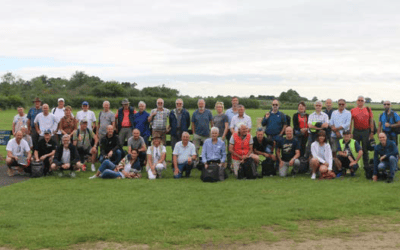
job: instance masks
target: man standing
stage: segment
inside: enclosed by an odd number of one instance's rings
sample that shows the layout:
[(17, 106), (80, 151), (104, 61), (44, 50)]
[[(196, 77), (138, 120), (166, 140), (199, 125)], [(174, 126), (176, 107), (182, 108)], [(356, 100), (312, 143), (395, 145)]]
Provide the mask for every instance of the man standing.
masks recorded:
[(98, 128), (96, 136), (99, 138), (99, 142), (107, 133), (107, 126), (112, 125), (114, 128), (115, 126), (115, 117), (112, 111), (110, 111), (110, 105), (109, 101), (104, 101), (103, 104), (103, 112), (102, 110), (99, 114)]
[(361, 158), (363, 154), (362, 150), (358, 142), (351, 138), (351, 130), (347, 130), (343, 132), (343, 139), (340, 139), (338, 143), (337, 153), (338, 159), (341, 163), (341, 167), (339, 167), (338, 172), (335, 176), (340, 177), (343, 173), (343, 169), (350, 169), (351, 175), (352, 176), (354, 176), (356, 171), (359, 167), (358, 163)]
[(212, 128), (213, 124), (212, 119), (212, 115), (211, 111), (205, 108), (205, 102), (203, 99), (199, 99), (198, 102), (198, 109), (193, 113), (192, 118), (192, 124), (193, 142), (195, 146), (196, 150), (196, 155), (199, 155), (199, 149), (202, 141), (204, 143), (205, 140), (210, 137), (210, 125)]
[(88, 124), (87, 127), (93, 131), (96, 129), (96, 117), (94, 112), (90, 110), (89, 109), (89, 104), (87, 101), (83, 101), (85, 102), (82, 102), (82, 110), (78, 112), (76, 117), (79, 123), (83, 120), (87, 120)]
[(153, 123), (152, 124), (152, 136), (158, 135), (161, 139), (164, 146), (166, 142), (166, 138), (167, 118), (168, 118), (170, 114), (170, 110), (166, 108), (164, 108), (164, 100), (160, 98), (158, 99), (157, 100), (157, 108), (152, 110), (150, 116), (148, 117), (148, 121)]
[(149, 145), (149, 138), (151, 133), (150, 132), (150, 125), (148, 119), (149, 115), (150, 116), (146, 111), (146, 103), (142, 101), (141, 100), (138, 104), (139, 110), (134, 116), (134, 127), (140, 131), (140, 134), (143, 138), (146, 144), (146, 146)]
[[(233, 117), (234, 116), (238, 114), (239, 97), (233, 96), (231, 100), (232, 107), (228, 109), (225, 113), (228, 118), (228, 126), (230, 129), (230, 124)], [(226, 144), (228, 148), (227, 151), (227, 166), (230, 170), (231, 163), (232, 157), (231, 159), (231, 154), (229, 151), (229, 141), (232, 135), (232, 134), (229, 128), (228, 131), (226, 135)]]
[(379, 133), (379, 139), (380, 143), (375, 147), (374, 154), (374, 162), (373, 181), (376, 182), (377, 180), (377, 175), (378, 171), (386, 171), (388, 168), (390, 171), (387, 181), (389, 183), (393, 182), (394, 177), (397, 170), (398, 154), (399, 156), (397, 145), (392, 141), (388, 140), (385, 133)]
[(37, 115), (42, 112), (41, 101), (39, 97), (36, 97), (33, 102), (34, 103), (34, 107), (30, 109), (27, 116), (28, 120), (27, 122), (28, 126), (28, 134), (30, 134), (31, 135), (34, 147), (35, 147), (39, 139), (39, 135), (36, 130), (34, 121)]
[(361, 141), (361, 145), (363, 150), (363, 162), (364, 166), (369, 163), (369, 154), (367, 146), (369, 139), (372, 139), (374, 135), (374, 131), (373, 114), (370, 108), (364, 106), (365, 100), (363, 96), (359, 96), (357, 99), (357, 106), (351, 110), (352, 118), (352, 123), (349, 130), (355, 129), (352, 132), (353, 137), (359, 144)]
[(14, 116), (13, 124), (12, 129), (12, 133), (15, 137), (16, 132), (20, 131), (22, 126), (26, 126), (28, 123), (28, 119), (26, 114), (24, 114), (24, 108), (20, 106), (17, 108), (18, 114)]
[(320, 130), (325, 130), (328, 128), (329, 124), (329, 119), (328, 115), (323, 112), (322, 111), (322, 102), (317, 100), (314, 104), (315, 112), (314, 112), (309, 116), (308, 120), (309, 134), (306, 152), (305, 156), (307, 159), (310, 155), (311, 151), (311, 145), (316, 139)]
[[(331, 118), (334, 111), (332, 107), (333, 102), (330, 98), (325, 101), (325, 105), (326, 109), (325, 108), (324, 113), (328, 115), (328, 116), (329, 122)], [(328, 127), (326, 130), (327, 136), (327, 138), (330, 142), (331, 136), (331, 132), (330, 123)], [(335, 149), (336, 151), (336, 148)]]
[(265, 116), (262, 121), (262, 126), (266, 126), (265, 133), (267, 137), (275, 141), (275, 142), (279, 142), (281, 139), (287, 125), (286, 122), (286, 115), (279, 111), (279, 101), (275, 99), (272, 103), (272, 109), (271, 111), (266, 113)]
[(185, 170), (185, 177), (189, 177), (192, 169), (193, 168), (193, 164), (196, 159), (196, 153), (194, 144), (189, 141), (190, 137), (189, 133), (187, 132), (183, 132), (182, 135), (182, 140), (176, 143), (173, 153), (173, 157), (174, 179), (178, 179), (182, 177), (182, 174)]
[(50, 130), (46, 130), (45, 132), (44, 130), (44, 138), (40, 140), (39, 141), (36, 148), (35, 147), (34, 156), (36, 162), (42, 161), (44, 165), (44, 176), (46, 176), (49, 171), (54, 156), (56, 151), (57, 143), (53, 140), (51, 138), (51, 132)]
[(8, 167), (7, 172), (10, 177), (14, 175), (14, 171), (12, 168), (13, 166), (18, 167), (18, 171), (21, 173), (23, 171), (23, 167), (21, 165), (21, 161), (25, 156), (28, 161), (31, 157), (31, 152), (30, 148), (28, 144), (25, 140), (22, 139), (23, 135), (21, 131), (18, 131), (13, 139), (9, 140), (6, 147), (7, 155), (6, 159), (6, 163)]
[(112, 125), (107, 126), (107, 132), (106, 136), (102, 139), (100, 143), (101, 147), (100, 162), (102, 162), (106, 159), (108, 159), (114, 163), (116, 165), (119, 163), (122, 157), (122, 150), (120, 145), (118, 136), (114, 134), (114, 129)]
[[(95, 166), (94, 164), (97, 158), (97, 149), (98, 137), (94, 134), (92, 130), (88, 128), (88, 121), (84, 119), (80, 122), (80, 126), (73, 134), (73, 144), (77, 149), (79, 154), (79, 158), (82, 165), (82, 170), (85, 171), (86, 167), (84, 164), (85, 162), (85, 156), (90, 154), (91, 158), (91, 170), (92, 172), (96, 171)], [(92, 141), (94, 141), (94, 142), (92, 146)]]
[(125, 144), (125, 140), (128, 140), (132, 135), (132, 131), (134, 127), (135, 114), (134, 109), (133, 107), (129, 106), (130, 102), (129, 103), (128, 99), (124, 99), (121, 103), (123, 107), (119, 108), (115, 116), (117, 123), (117, 131), (119, 139), (119, 143), (122, 148)]
[(39, 139), (42, 139), (44, 135), (44, 131), (46, 130), (50, 130), (52, 135), (53, 140), (54, 136), (57, 130), (58, 124), (59, 121), (57, 119), (53, 114), (49, 113), (49, 108), (48, 104), (43, 104), (43, 112), (37, 115), (34, 120), (36, 132), (40, 135)]
[(177, 99), (176, 102), (176, 109), (172, 110), (169, 115), (169, 122), (171, 138), (171, 145), (172, 151), (174, 151), (175, 145), (175, 144), (181, 140), (183, 132), (187, 132), (189, 128), (190, 124), (190, 115), (188, 111), (184, 108), (183, 107), (183, 100), (181, 99)]
[[(52, 109), (51, 112), (57, 119), (59, 122), (65, 115), (65, 101), (63, 98), (59, 98), (58, 101), (58, 106)], [(58, 145), (61, 140), (62, 136), (62, 132), (59, 130), (58, 130), (54, 137)], [(72, 112), (71, 115), (73, 118)]]
[(398, 132), (394, 130), (399, 130), (400, 124), (400, 116), (395, 112), (391, 109), (391, 102), (389, 101), (384, 101), (384, 104), (385, 112), (382, 113), (379, 118), (378, 133), (382, 133), (381, 132), (385, 133), (388, 139), (394, 141), (398, 146)]
[(230, 128), (231, 134), (232, 134), (238, 131), (238, 124), (244, 123), (247, 126), (249, 134), (251, 132), (252, 124), (251, 118), (247, 115), (245, 113), (245, 107), (242, 105), (238, 105), (238, 114), (232, 117), (230, 124)]
[(343, 99), (339, 99), (338, 102), (338, 109), (333, 112), (329, 122), (331, 131), (331, 138), (330, 142), (332, 150), (332, 151), (335, 155), (337, 148), (338, 150), (339, 141), (343, 136), (343, 132), (350, 129), (351, 118), (351, 114), (350, 111), (346, 110), (346, 101)]
[(290, 126), (285, 129), (286, 138), (282, 139), (278, 144), (277, 149), (277, 156), (279, 163), (279, 175), (282, 177), (286, 177), (290, 166), (293, 166), (292, 172), (294, 176), (297, 172), (298, 173), (300, 165), (300, 160), (298, 159), (300, 156), (300, 143), (294, 138), (293, 134), (293, 130)]

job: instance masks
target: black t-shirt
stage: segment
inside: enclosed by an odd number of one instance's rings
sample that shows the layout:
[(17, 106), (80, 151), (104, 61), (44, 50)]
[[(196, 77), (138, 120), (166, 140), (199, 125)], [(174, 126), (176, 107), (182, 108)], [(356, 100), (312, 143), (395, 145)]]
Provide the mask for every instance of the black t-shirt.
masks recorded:
[(256, 136), (253, 139), (253, 149), (254, 149), (261, 152), (266, 152), (269, 154), (273, 153), (274, 147), (274, 141), (271, 139), (269, 139), (265, 137), (264, 136), (262, 141), (260, 144)]
[(294, 156), (296, 154), (295, 150), (300, 150), (300, 145), (298, 141), (294, 138), (290, 140), (286, 139), (282, 139), (278, 144), (278, 148), (281, 150), (281, 159), (286, 162), (290, 161)]
[(39, 141), (36, 146), (35, 150), (39, 152), (38, 153), (39, 157), (43, 156), (43, 155), (51, 153), (54, 150), (56, 150), (57, 143), (54, 140), (50, 139), (49, 142), (46, 142), (44, 138), (40, 140)]

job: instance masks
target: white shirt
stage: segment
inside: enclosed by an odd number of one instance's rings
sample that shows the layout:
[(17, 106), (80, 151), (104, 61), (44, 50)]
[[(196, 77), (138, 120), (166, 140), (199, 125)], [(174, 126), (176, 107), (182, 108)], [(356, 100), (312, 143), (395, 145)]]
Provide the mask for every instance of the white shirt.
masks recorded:
[(63, 164), (70, 163), (70, 150), (68, 148), (64, 148), (63, 151), (62, 159), (61, 159)]
[(332, 156), (332, 151), (330, 145), (327, 143), (325, 143), (322, 147), (320, 146), (318, 141), (314, 141), (311, 146), (311, 150), (312, 156), (318, 159), (320, 163), (326, 163), (326, 161), (329, 165), (327, 169), (332, 170), (332, 163), (333, 165)]
[[(85, 119), (89, 122), (88, 123), (87, 127), (92, 130), (93, 130), (92, 127), (93, 122), (96, 122), (96, 117), (94, 112), (90, 110), (86, 111), (86, 112), (82, 110), (78, 112), (76, 117), (80, 123), (83, 119)], [(80, 129), (80, 126), (79, 127)]]
[[(351, 112), (345, 109), (344, 109), (341, 114), (339, 111), (340, 110), (335, 110), (332, 114), (330, 122), (329, 121), (330, 126), (335, 126), (336, 128), (341, 127), (343, 127), (344, 128), (339, 131), (342, 137), (343, 137), (343, 131), (350, 129), (351, 117)], [(335, 135), (337, 134), (332, 131), (332, 137), (334, 138), (338, 137)]]
[[(318, 114), (315, 112), (314, 112), (309, 116), (308, 121), (308, 125), (312, 125), (313, 122), (321, 122), (322, 124), (327, 123), (329, 124), (329, 118), (327, 114), (323, 112), (322, 112), (319, 114)], [(311, 133), (310, 129), (309, 128), (309, 133)]]
[(41, 131), (40, 136), (44, 136), (44, 131), (50, 129), (50, 130), (52, 133), (57, 130), (58, 123), (59, 121), (54, 115), (50, 113), (46, 116), (45, 116), (43, 112), (41, 113), (39, 113), (35, 118), (34, 122), (35, 124), (38, 123), (39, 130)]
[(177, 155), (177, 160), (178, 164), (182, 164), (188, 161), (188, 158), (194, 155), (196, 155), (196, 152), (194, 144), (189, 141), (186, 147), (184, 146), (183, 145), (182, 141), (181, 140), (180, 142), (176, 143), (173, 153), (173, 155)]
[(12, 155), (17, 157), (19, 156), (23, 156), (30, 151), (30, 146), (29, 148), (28, 142), (23, 139), (21, 139), (20, 144), (17, 143), (16, 138), (12, 138), (14, 139), (9, 140), (8, 144), (7, 142), (6, 150), (12, 152)]
[(240, 123), (242, 123), (246, 124), (247, 128), (250, 129), (252, 128), (252, 123), (251, 119), (248, 115), (244, 114), (243, 113), (243, 117), (239, 117), (239, 115), (236, 115), (232, 117), (230, 125), (230, 128), (234, 128), (235, 133), (236, 132), (238, 131), (238, 127), (236, 126)]
[(14, 116), (14, 118), (13, 122), (15, 125), (15, 132), (16, 132), (20, 131), (22, 126), (27, 125), (28, 127), (27, 122), (27, 115), (25, 114), (22, 116), (21, 116), (18, 114)]

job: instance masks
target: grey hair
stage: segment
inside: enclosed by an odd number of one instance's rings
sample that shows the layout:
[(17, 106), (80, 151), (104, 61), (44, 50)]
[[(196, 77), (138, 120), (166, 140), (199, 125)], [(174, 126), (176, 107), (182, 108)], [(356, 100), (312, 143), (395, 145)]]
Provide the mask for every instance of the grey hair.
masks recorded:
[(177, 101), (181, 101), (183, 106), (184, 102), (183, 101), (181, 98), (177, 98), (179, 99), (176, 99), (175, 104)]
[(158, 100), (161, 100), (164, 106), (164, 100), (162, 98), (158, 98), (156, 101), (156, 106), (158, 104)]
[(364, 96), (361, 96), (361, 95), (357, 97), (357, 99), (362, 98), (365, 102), (365, 100)]
[(385, 100), (384, 103), (389, 103), (389, 105), (391, 105), (391, 101), (387, 100)]
[(190, 134), (186, 131), (182, 133), (182, 137), (184, 135), (186, 135), (190, 136)]
[(202, 102), (206, 103), (204, 99), (199, 99), (197, 103), (197, 105), (200, 101), (204, 101)]
[(242, 122), (241, 122), (237, 124), (237, 127), (240, 128), (243, 126), (246, 126), (244, 127), (248, 128), (246, 124)]
[(106, 101), (103, 102), (103, 107), (105, 103), (106, 105), (108, 103), (110, 106), (110, 102), (106, 100)]
[(212, 127), (211, 129), (211, 133), (215, 131), (219, 134), (219, 128), (217, 127)]
[(66, 134), (62, 136), (62, 140), (66, 139), (70, 140), (70, 136), (67, 134)]
[(142, 103), (145, 107), (146, 105), (147, 104), (143, 101), (139, 101), (138, 105), (139, 107)]
[(322, 106), (322, 102), (319, 100), (317, 100), (314, 104), (314, 106), (318, 104), (321, 104)]

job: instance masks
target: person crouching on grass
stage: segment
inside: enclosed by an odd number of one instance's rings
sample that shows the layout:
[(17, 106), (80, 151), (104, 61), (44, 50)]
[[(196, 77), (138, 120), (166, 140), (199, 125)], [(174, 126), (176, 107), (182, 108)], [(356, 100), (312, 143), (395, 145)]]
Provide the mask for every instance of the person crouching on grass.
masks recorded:
[(310, 162), (312, 173), (311, 179), (316, 179), (316, 174), (319, 169), (320, 174), (321, 174), (320, 178), (335, 178), (335, 174), (332, 170), (333, 164), (332, 155), (332, 151), (330, 146), (327, 142), (326, 132), (322, 130), (318, 132), (318, 136), (315, 142), (313, 142), (311, 146), (311, 150), (312, 158)]
[(52, 171), (60, 170), (59, 177), (63, 177), (63, 171), (66, 170), (70, 170), (70, 175), (73, 179), (76, 175), (74, 171), (80, 169), (82, 165), (80, 161), (79, 154), (77, 149), (74, 145), (70, 143), (70, 136), (68, 135), (63, 135), (62, 140), (62, 145), (58, 145), (51, 168)]
[(158, 134), (154, 134), (152, 145), (148, 148), (147, 153), (147, 163), (146, 170), (148, 174), (148, 178), (151, 179), (161, 178), (161, 173), (165, 168), (166, 170), (166, 164), (165, 160), (166, 156), (166, 150), (165, 146), (161, 144), (161, 138)]
[(137, 149), (133, 149), (130, 153), (121, 160), (117, 166), (110, 160), (106, 160), (102, 163), (97, 172), (94, 176), (88, 178), (93, 179), (100, 177), (106, 179), (112, 179), (116, 178), (120, 179), (129, 178), (142, 178), (140, 173), (141, 169), (140, 162), (138, 158), (139, 153)]

